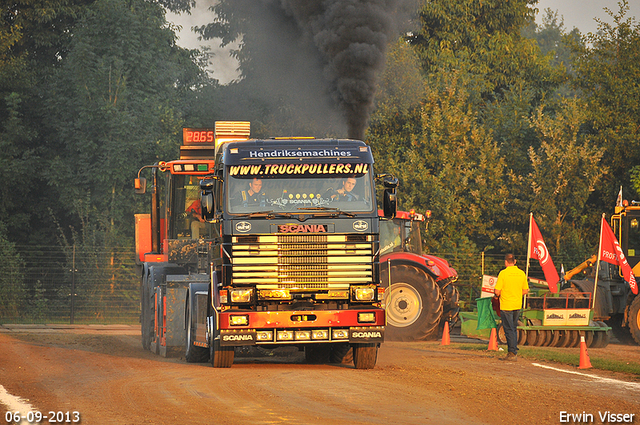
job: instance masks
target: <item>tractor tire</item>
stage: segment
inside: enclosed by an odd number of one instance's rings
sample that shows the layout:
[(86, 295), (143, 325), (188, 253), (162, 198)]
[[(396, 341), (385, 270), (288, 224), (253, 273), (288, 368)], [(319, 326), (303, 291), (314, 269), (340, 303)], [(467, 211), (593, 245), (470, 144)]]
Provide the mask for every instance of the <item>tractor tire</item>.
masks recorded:
[(212, 367), (217, 368), (230, 368), (234, 362), (235, 352), (235, 348), (232, 346), (220, 346), (220, 339), (215, 339), (214, 335), (211, 335), (212, 341), (210, 341), (210, 360)]
[(506, 337), (503, 325), (502, 324), (502, 323), (498, 325), (496, 332), (497, 340), (498, 344), (502, 345), (506, 345), (507, 343)]
[(375, 366), (377, 360), (378, 344), (353, 344), (353, 357), (354, 365), (356, 369), (373, 369)]
[(387, 323), (387, 332), (386, 336), (389, 340), (410, 341), (418, 341), (437, 337), (438, 326), (442, 316), (442, 298), (439, 287), (431, 276), (414, 266), (400, 264), (391, 266), (391, 274), (392, 286), (388, 285), (389, 272), (382, 272), (383, 279), (383, 286), (387, 287), (385, 298)]
[(353, 362), (353, 351), (351, 347), (348, 343), (340, 343), (332, 345), (329, 357), (329, 362), (335, 364), (348, 364)]
[[(601, 342), (597, 348), (604, 348), (609, 344), (611, 335), (611, 331), (609, 330), (610, 331), (599, 332), (603, 335), (602, 336)], [(597, 321), (596, 324), (601, 327), (607, 327), (606, 323), (601, 321)]]
[(538, 346), (538, 342), (541, 336), (537, 330), (530, 330), (528, 331), (527, 332), (527, 336), (526, 345), (531, 346)]
[(456, 286), (450, 283), (440, 290), (443, 300), (443, 308), (441, 322), (441, 328), (443, 328), (443, 323), (448, 322), (450, 323), (451, 328), (453, 328), (459, 319), (459, 313), (460, 309), (459, 304), (459, 292)]
[(195, 318), (192, 312), (190, 300), (187, 298), (185, 307), (186, 309), (186, 321), (185, 352), (185, 358), (188, 363), (198, 363), (207, 362), (209, 359), (209, 349), (196, 346), (193, 344), (195, 337)]
[(629, 308), (628, 318), (629, 328), (632, 337), (636, 343), (640, 345), (640, 296), (636, 295)]
[(551, 339), (547, 346), (553, 347), (557, 347), (558, 345), (558, 343), (562, 334), (560, 333), (563, 332), (558, 330), (554, 330), (552, 331), (548, 331), (551, 332)]
[(154, 329), (154, 311), (150, 289), (149, 276), (147, 275), (142, 277), (141, 282), (141, 339), (142, 345), (145, 350), (150, 350)]

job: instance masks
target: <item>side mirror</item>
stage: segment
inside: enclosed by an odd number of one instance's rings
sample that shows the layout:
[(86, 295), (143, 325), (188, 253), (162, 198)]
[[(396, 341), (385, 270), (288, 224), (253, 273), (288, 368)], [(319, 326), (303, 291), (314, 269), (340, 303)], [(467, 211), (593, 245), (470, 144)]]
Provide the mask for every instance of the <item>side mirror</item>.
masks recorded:
[(210, 222), (214, 220), (215, 210), (215, 203), (213, 191), (214, 189), (214, 181), (211, 179), (204, 179), (200, 181), (201, 195), (201, 207), (202, 217), (205, 221)]
[(144, 178), (136, 178), (134, 181), (134, 185), (135, 193), (138, 194), (142, 194), (146, 193), (146, 179)]
[(383, 182), (384, 187), (383, 202), (383, 209), (384, 217), (391, 219), (396, 216), (397, 208), (397, 202), (396, 189), (398, 185), (398, 179), (390, 175), (385, 175)]

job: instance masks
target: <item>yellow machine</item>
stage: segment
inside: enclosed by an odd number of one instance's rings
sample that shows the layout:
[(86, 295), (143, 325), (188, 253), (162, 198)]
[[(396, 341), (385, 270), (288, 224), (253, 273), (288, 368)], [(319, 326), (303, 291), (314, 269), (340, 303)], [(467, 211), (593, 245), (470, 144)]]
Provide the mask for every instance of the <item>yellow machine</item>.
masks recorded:
[[(640, 345), (640, 296), (633, 295), (628, 284), (623, 278), (620, 268), (601, 260), (596, 294), (594, 320), (603, 320), (611, 327), (618, 338), (623, 341), (632, 339)], [(615, 212), (611, 217), (610, 223), (630, 266), (635, 276), (640, 275), (640, 202), (632, 201), (631, 206), (625, 201), (615, 207)], [(565, 286), (564, 292), (578, 291), (583, 292), (593, 292), (597, 256), (594, 255), (564, 275), (564, 279), (570, 286)]]

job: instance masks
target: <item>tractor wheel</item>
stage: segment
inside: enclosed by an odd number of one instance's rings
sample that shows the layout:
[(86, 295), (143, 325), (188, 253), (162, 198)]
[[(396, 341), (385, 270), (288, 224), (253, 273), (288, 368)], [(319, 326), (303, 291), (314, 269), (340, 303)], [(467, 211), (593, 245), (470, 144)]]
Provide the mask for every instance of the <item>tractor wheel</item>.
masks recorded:
[(348, 343), (340, 343), (338, 344), (333, 344), (330, 351), (329, 360), (330, 363), (339, 364), (348, 364), (353, 362), (353, 351), (351, 347)]
[(593, 332), (593, 336), (591, 344), (589, 344), (588, 348), (601, 348), (605, 334), (605, 332), (595, 331), (591, 331)]
[(234, 347), (230, 346), (220, 346), (220, 339), (214, 339), (210, 344), (210, 360), (213, 368), (230, 368), (234, 361), (235, 351)]
[(460, 309), (459, 304), (459, 292), (456, 286), (451, 283), (441, 289), (441, 293), (443, 300), (443, 306), (442, 317), (440, 322), (441, 326), (443, 329), (444, 323), (449, 322), (453, 329), (459, 318), (459, 313)]
[[(610, 341), (611, 332), (610, 330), (608, 331), (601, 332), (602, 334), (602, 339), (600, 344), (597, 348), (604, 348), (608, 345)], [(601, 321), (597, 321), (596, 324), (601, 327), (608, 327), (607, 324)]]
[(551, 332), (551, 338), (547, 346), (553, 347), (557, 347), (561, 336), (561, 331), (555, 330), (551, 330), (547, 332)]
[(536, 346), (538, 347), (542, 347), (546, 344), (548, 339), (550, 338), (550, 334), (547, 331), (543, 330), (539, 330), (538, 333), (538, 338), (536, 342)]
[(539, 338), (541, 336), (537, 330), (529, 330), (527, 333), (527, 338), (526, 345), (531, 346), (537, 346)]
[(502, 324), (498, 325), (496, 333), (497, 337), (497, 342), (501, 345), (506, 345), (507, 343), (506, 337), (503, 325)]
[(525, 345), (525, 344), (527, 341), (527, 331), (523, 329), (519, 328), (517, 330), (518, 339), (517, 337), (517, 345)]
[(154, 329), (154, 309), (151, 300), (149, 277), (148, 275), (141, 278), (141, 335), (142, 345), (145, 350), (150, 350), (151, 343)]
[(557, 347), (561, 348), (565, 348), (568, 347), (571, 341), (571, 331), (569, 330), (563, 330), (559, 331), (561, 335), (559, 339)]
[(628, 319), (629, 323), (629, 328), (631, 335), (637, 344), (640, 344), (640, 296), (636, 296), (632, 302), (629, 309)]
[[(442, 315), (442, 299), (439, 288), (432, 277), (416, 267), (405, 265), (391, 265), (391, 272), (392, 285), (387, 288), (385, 297), (387, 324), (387, 336), (389, 340), (412, 341), (424, 340), (437, 334), (437, 327)], [(388, 272), (383, 272), (383, 286), (388, 286)]]
[(185, 305), (186, 311), (186, 323), (185, 352), (185, 358), (187, 362), (192, 363), (207, 362), (209, 358), (209, 350), (206, 348), (196, 346), (193, 344), (195, 339), (195, 317), (192, 313), (191, 303), (188, 297)]
[(584, 336), (586, 346), (588, 347), (592, 344), (593, 340), (593, 331), (583, 331), (585, 332), (581, 332), (581, 336)]
[(377, 344), (353, 344), (353, 357), (354, 365), (356, 369), (373, 369), (375, 365), (377, 360), (377, 356), (378, 348)]

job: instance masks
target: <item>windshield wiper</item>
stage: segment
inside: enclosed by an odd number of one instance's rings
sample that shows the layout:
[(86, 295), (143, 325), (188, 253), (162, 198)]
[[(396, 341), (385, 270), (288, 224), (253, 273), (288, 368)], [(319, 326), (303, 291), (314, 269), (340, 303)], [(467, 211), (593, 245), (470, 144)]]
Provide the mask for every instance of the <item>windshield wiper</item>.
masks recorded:
[(240, 218), (247, 217), (249, 218), (264, 217), (268, 219), (271, 219), (279, 217), (291, 218), (293, 214), (284, 212), (275, 212), (272, 210), (267, 211), (262, 211), (243, 214), (236, 216), (236, 218)]
[(319, 207), (299, 207), (298, 210), (322, 211), (326, 211), (330, 212), (334, 215), (338, 215), (342, 214), (347, 216), (350, 217), (355, 217), (355, 214), (343, 211), (338, 209), (339, 208)]

